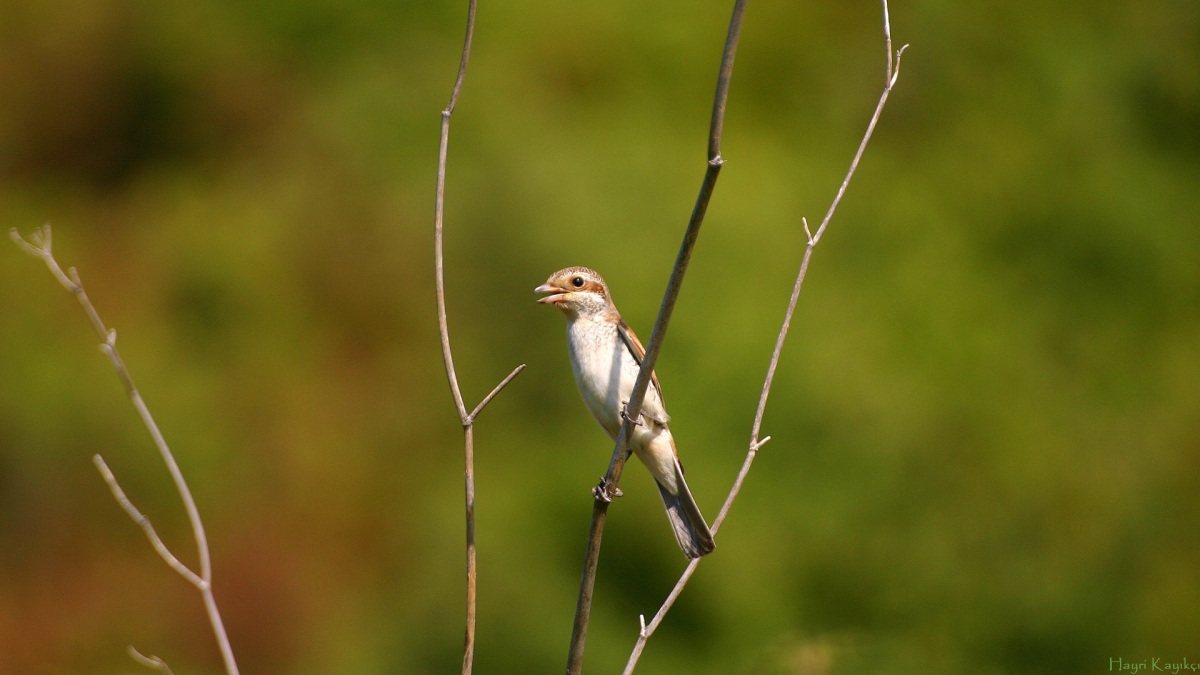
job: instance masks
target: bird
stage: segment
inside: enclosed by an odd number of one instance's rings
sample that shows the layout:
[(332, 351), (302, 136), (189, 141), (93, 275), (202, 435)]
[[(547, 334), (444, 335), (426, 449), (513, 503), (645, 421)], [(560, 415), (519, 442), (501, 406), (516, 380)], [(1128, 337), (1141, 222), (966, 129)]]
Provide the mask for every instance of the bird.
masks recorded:
[[(566, 315), (568, 350), (576, 383), (586, 406), (606, 433), (615, 441), (645, 352), (643, 345), (619, 313), (603, 278), (591, 268), (576, 266), (557, 271), (533, 292), (547, 294), (536, 301), (556, 307)], [(714, 551), (713, 536), (687, 485), (670, 428), (658, 376), (652, 373), (638, 420), (631, 425), (630, 448), (652, 475), (657, 485), (673, 531), (681, 549), (690, 560)]]

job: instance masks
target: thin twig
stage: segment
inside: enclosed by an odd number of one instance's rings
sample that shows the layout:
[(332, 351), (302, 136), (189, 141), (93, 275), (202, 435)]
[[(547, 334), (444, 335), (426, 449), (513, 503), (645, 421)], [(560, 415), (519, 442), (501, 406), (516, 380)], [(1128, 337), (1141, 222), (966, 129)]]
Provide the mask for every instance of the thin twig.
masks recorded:
[(474, 30), (476, 11), (476, 0), (469, 0), (467, 23), (458, 71), (449, 102), (442, 113), (437, 175), (435, 213), (435, 250), (436, 294), (440, 341), (448, 383), (464, 430), (464, 477), (466, 536), (466, 612), (462, 674), (467, 675), (472, 672), (475, 640), (477, 581), (475, 531), (475, 495), (473, 429), (475, 419), (490, 402), (525, 368), (525, 364), (519, 365), (486, 395), (474, 409), (468, 413), (456, 375), (450, 342), (445, 297), (443, 228), (444, 214), (444, 197), (450, 123), (466, 74)]
[(102, 341), (100, 348), (107, 356), (167, 467), (186, 510), (198, 552), (200, 572), (196, 574), (181, 563), (160, 540), (148, 521), (125, 496), (112, 474), (99, 456), (95, 457), (97, 466), (120, 505), (146, 533), (155, 549), (167, 564), (200, 591), (227, 673), (237, 675), (238, 667), (212, 591), (212, 565), (207, 539), (199, 512), (187, 483), (163, 435), (136, 387), (117, 349), (115, 330), (107, 329), (84, 290), (77, 271), (73, 267), (64, 272), (52, 253), (52, 231), (49, 224), (33, 231), (29, 241), (24, 240), (15, 228), (10, 230), (10, 237), (26, 252), (41, 259), (60, 283), (77, 298)]
[(476, 407), (470, 414), (469, 417), (472, 422), (501, 390), (505, 388), (516, 376), (525, 369), (526, 364), (520, 364), (493, 389)]
[[(893, 52), (887, 1), (883, 0), (884, 27), (887, 55), (887, 65), (884, 89), (848, 170), (824, 218), (815, 235), (810, 232), (806, 218), (801, 220), (807, 236), (807, 244), (782, 325), (777, 337), (764, 381), (752, 427), (749, 449), (732, 487), (711, 528), (714, 534), (719, 530), (741, 488), (759, 449), (770, 440), (770, 436), (759, 438), (764, 413), (777, 367), (813, 250), (823, 234), (855, 172), (882, 112), (883, 108), (899, 74), (900, 59), (908, 44)], [(697, 558), (691, 561), (649, 624), (641, 616), (639, 635), (622, 675), (632, 674), (648, 640), (661, 623), (689, 581), (702, 559)]]
[(639, 372), (626, 406), (626, 415), (619, 432), (607, 472), (602, 482), (597, 488), (576, 609), (566, 671), (570, 675), (578, 675), (581, 671), (600, 548), (609, 503), (616, 492), (629, 451), (630, 421), (638, 419), (661, 346), (722, 165), (721, 141), (730, 81), (745, 8), (746, 0), (736, 0), (728, 29), (715, 92), (707, 146), (708, 151), (707, 166), (700, 190), (685, 232)]

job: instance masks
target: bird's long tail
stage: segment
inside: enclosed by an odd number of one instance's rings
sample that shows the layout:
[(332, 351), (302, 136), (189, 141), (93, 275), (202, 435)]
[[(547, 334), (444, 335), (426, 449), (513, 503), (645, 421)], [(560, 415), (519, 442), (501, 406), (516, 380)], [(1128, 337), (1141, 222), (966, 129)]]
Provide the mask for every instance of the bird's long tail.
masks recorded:
[(677, 494), (672, 494), (661, 484), (656, 481), (667, 512), (669, 520), (680, 547), (689, 559), (699, 558), (713, 551), (715, 546), (712, 534), (684, 479), (682, 469), (676, 461), (676, 474)]

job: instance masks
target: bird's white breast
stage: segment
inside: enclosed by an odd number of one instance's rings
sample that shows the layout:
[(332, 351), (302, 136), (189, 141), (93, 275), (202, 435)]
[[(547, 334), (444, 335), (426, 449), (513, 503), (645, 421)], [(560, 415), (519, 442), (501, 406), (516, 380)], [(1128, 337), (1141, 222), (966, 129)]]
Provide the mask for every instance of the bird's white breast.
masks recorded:
[[(568, 322), (568, 345), (576, 381), (584, 402), (595, 418), (611, 437), (615, 437), (621, 425), (620, 413), (631, 392), (639, 370), (639, 364), (632, 356), (618, 333), (618, 326), (610, 321), (595, 321), (582, 317)], [(648, 389), (643, 409), (650, 416), (664, 420), (668, 417), (652, 384)]]

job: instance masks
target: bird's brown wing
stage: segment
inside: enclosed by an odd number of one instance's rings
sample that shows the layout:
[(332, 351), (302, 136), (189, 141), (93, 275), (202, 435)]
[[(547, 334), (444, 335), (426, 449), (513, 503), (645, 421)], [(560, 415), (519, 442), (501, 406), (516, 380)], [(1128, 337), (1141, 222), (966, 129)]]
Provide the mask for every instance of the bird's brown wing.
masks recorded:
[[(623, 319), (618, 319), (618, 333), (634, 359), (640, 366), (645, 356), (645, 349), (640, 341), (634, 332)], [(663, 407), (665, 414), (665, 400), (663, 397), (661, 387), (655, 372), (651, 373), (651, 384), (654, 388)], [(659, 420), (665, 425), (668, 420)]]
[[(634, 332), (623, 319), (618, 319), (618, 334), (637, 363), (641, 365), (645, 355), (645, 349)], [(652, 371), (651, 378), (651, 384), (657, 394), (663, 409), (664, 417), (666, 414), (665, 403), (656, 373)], [(675, 456), (681, 475), (683, 472), (682, 463), (678, 460), (679, 455), (673, 437), (670, 437), (671, 446)], [(666, 428), (668, 419), (654, 420)]]

